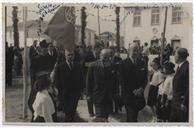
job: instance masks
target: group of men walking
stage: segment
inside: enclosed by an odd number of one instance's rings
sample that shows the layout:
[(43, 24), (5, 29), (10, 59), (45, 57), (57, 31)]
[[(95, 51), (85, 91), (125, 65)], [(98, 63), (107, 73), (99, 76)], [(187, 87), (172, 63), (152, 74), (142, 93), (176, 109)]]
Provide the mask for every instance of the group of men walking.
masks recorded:
[[(87, 103), (88, 103), (89, 112), (91, 116), (96, 115), (93, 121), (98, 122), (107, 122), (108, 118), (112, 111), (113, 107), (113, 101), (117, 102), (117, 99), (120, 99), (125, 107), (126, 111), (126, 122), (137, 122), (138, 113), (146, 104), (144, 96), (144, 90), (148, 82), (148, 57), (144, 56), (140, 53), (138, 43), (131, 44), (128, 50), (128, 55), (127, 59), (123, 60), (116, 54), (114, 56), (114, 51), (109, 48), (102, 49), (98, 58), (93, 57), (93, 61), (87, 64), (87, 68), (84, 68), (86, 63), (82, 64), (74, 59), (75, 57), (75, 52), (72, 50), (67, 50), (62, 51), (57, 56), (57, 51), (52, 44), (48, 46), (46, 42), (44, 41), (40, 43), (40, 50), (38, 50), (36, 46), (36, 42), (31, 48), (30, 52), (31, 62), (31, 71), (32, 89), (34, 83), (40, 74), (44, 72), (48, 72), (52, 84), (57, 88), (58, 92), (58, 100), (59, 102), (57, 110), (65, 112), (65, 122), (74, 122), (77, 108), (78, 102), (83, 92), (86, 94)], [(174, 98), (172, 102), (178, 103), (181, 97), (184, 96), (184, 104), (174, 104), (177, 106), (185, 107), (185, 109), (188, 109), (188, 86), (189, 88), (187, 68), (182, 68), (183, 71), (179, 71), (176, 76), (174, 82), (173, 88), (174, 92), (173, 94)], [(32, 95), (29, 99), (29, 106), (33, 104)], [(179, 109), (173, 109), (174, 114), (178, 114)], [(181, 59), (182, 66), (186, 64), (185, 58), (183, 63)], [(93, 104), (95, 109), (95, 114), (93, 111)], [(186, 72), (187, 76), (181, 74)], [(174, 121), (183, 121), (181, 120), (175, 119)], [(50, 49), (46, 47), (52, 47)]]

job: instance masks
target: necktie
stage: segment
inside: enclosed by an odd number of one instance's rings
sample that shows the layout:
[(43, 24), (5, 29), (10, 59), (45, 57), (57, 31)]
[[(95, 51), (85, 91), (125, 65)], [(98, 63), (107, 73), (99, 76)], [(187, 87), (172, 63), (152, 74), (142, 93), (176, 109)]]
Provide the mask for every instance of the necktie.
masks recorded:
[(70, 69), (72, 70), (73, 66), (72, 62), (69, 62)]
[(176, 71), (177, 73), (180, 67), (178, 66)]

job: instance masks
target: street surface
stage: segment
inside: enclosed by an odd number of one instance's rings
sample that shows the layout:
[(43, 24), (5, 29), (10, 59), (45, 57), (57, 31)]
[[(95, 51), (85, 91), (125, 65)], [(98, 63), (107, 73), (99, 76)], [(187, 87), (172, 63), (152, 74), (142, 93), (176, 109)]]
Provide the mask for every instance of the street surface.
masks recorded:
[[(28, 108), (28, 114), (27, 119), (23, 119), (22, 117), (23, 107), (22, 103), (23, 101), (23, 91), (22, 78), (16, 78), (18, 79), (14, 79), (13, 82), (14, 85), (5, 89), (5, 122), (30, 122), (31, 117), (31, 113)], [(78, 106), (77, 110), (79, 117), (79, 119), (77, 116), (77, 122), (92, 122), (92, 118), (91, 117), (90, 118), (88, 113), (86, 100), (80, 100)], [(152, 119), (152, 115), (149, 107), (147, 106), (139, 112), (138, 121), (141, 122), (150, 122)], [(125, 109), (123, 108), (122, 112), (121, 112), (118, 114), (112, 114), (109, 118), (109, 122), (124, 122), (126, 118), (125, 115)], [(63, 122), (64, 118), (64, 114), (62, 112), (58, 112), (58, 118), (60, 122)], [(148, 89), (150, 87), (146, 87), (145, 92), (145, 97), (147, 97)]]

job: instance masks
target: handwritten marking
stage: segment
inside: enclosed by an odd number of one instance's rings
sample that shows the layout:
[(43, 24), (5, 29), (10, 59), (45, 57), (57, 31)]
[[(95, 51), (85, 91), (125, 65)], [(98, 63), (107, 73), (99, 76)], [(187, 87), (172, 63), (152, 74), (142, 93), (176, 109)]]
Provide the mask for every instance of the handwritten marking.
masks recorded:
[(40, 14), (40, 17), (44, 18), (47, 14), (52, 13), (58, 8), (62, 5), (60, 4), (52, 4), (48, 3), (50, 4), (38, 4), (38, 9), (39, 9), (37, 13), (39, 16)]
[(38, 9), (40, 9), (36, 12), (37, 14), (38, 15), (39, 15), (38, 25), (38, 29), (37, 32), (38, 36), (40, 36), (42, 32), (42, 25), (41, 25), (44, 18), (47, 14), (54, 14), (54, 11), (59, 8), (62, 4), (53, 4), (47, 3), (49, 4), (38, 4)]
[[(132, 14), (136, 11), (137, 7), (139, 11), (140, 9), (140, 11), (144, 9), (144, 10), (146, 9), (155, 8), (172, 7), (179, 7), (183, 6), (179, 3), (157, 3), (153, 4), (147, 4), (143, 6), (133, 6), (125, 7), (125, 8), (127, 11), (126, 15), (120, 20), (120, 24), (122, 24), (130, 14)], [(40, 18), (43, 19), (46, 15), (50, 13), (53, 14), (56, 9), (63, 5), (64, 4), (54, 4), (48, 3), (50, 4), (38, 4), (38, 10), (39, 8), (38, 12), (36, 12), (39, 16), (40, 14)], [(95, 3), (89, 3), (89, 5), (90, 5), (94, 8), (102, 9), (106, 8), (111, 9), (115, 9), (117, 7), (116, 4), (105, 4), (101, 3), (97, 4)], [(114, 22), (115, 20), (102, 19), (105, 21)], [(115, 29), (116, 31), (116, 28)]]
[(114, 4), (106, 4), (100, 3), (98, 4), (94, 3), (90, 3), (90, 5), (94, 8), (104, 9), (105, 8), (113, 9), (117, 6)]

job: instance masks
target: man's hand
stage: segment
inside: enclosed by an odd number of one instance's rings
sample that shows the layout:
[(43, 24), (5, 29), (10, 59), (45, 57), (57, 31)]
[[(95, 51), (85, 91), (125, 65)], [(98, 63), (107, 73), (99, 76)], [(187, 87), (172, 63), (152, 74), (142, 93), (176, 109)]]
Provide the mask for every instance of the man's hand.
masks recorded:
[(138, 88), (140, 89), (135, 89), (133, 92), (135, 96), (142, 96), (144, 91), (144, 89), (142, 88)]
[(179, 97), (181, 98), (181, 106), (180, 107), (183, 112), (186, 112), (187, 110), (186, 106), (183, 104), (184, 102), (185, 97), (183, 96)]
[(187, 110), (186, 106), (183, 104), (181, 104), (181, 110), (184, 112), (188, 111)]
[(91, 96), (87, 96), (86, 98), (88, 102), (91, 102), (92, 100)]

